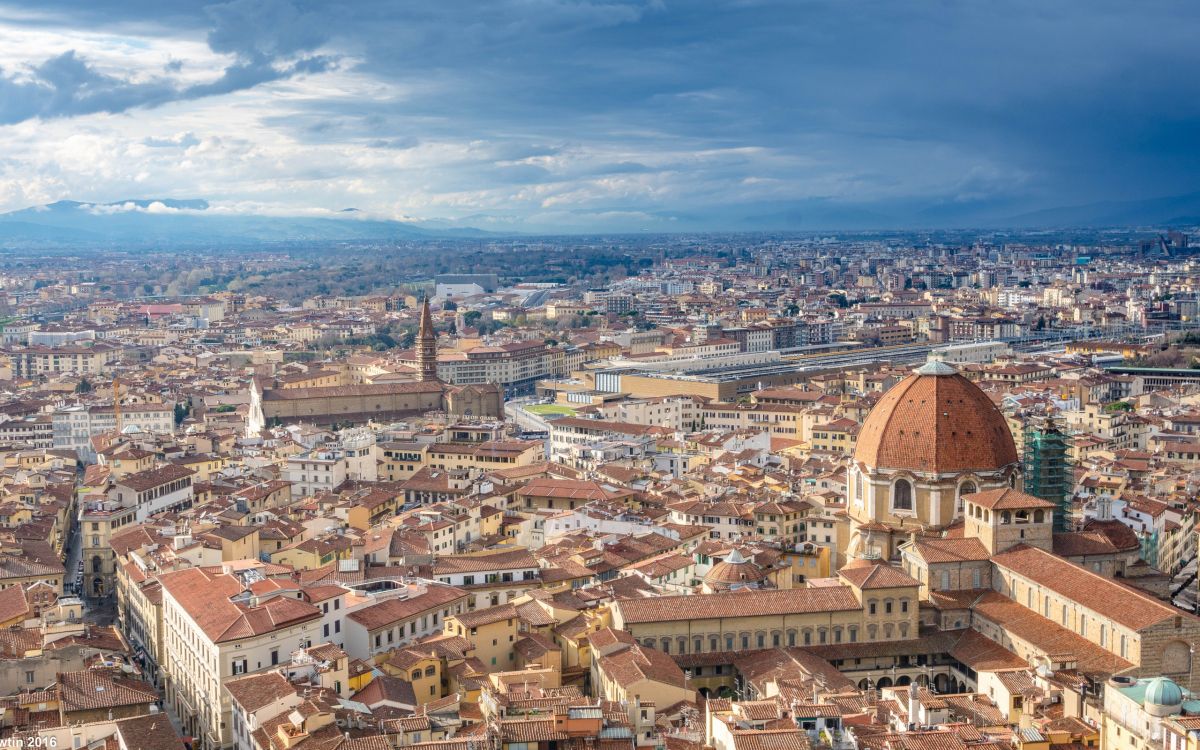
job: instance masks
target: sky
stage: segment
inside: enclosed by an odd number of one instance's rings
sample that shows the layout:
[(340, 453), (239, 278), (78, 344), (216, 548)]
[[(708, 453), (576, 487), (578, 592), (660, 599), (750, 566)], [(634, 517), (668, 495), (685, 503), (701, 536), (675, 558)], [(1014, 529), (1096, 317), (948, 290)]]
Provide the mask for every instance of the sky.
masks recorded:
[(686, 0), (405, 0), (174, 2), (170, 0), (48, 0), (10, 5), (0, 0), (0, 212), (66, 199), (97, 203), (132, 198), (203, 198), (218, 212), (320, 216), (355, 207), (361, 216), (524, 231), (774, 228), (805, 217), (926, 216), (931, 221), (1196, 192), (1200, 165), (1200, 4), (1193, 1), (1019, 0), (986, 3), (943, 0)]

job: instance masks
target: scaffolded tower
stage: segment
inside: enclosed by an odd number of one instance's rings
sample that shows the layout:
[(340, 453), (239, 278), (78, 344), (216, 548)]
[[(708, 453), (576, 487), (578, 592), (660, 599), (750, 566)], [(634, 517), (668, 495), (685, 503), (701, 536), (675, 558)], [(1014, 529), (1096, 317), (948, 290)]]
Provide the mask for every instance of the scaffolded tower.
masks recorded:
[(1025, 424), (1023, 461), (1024, 489), (1027, 493), (1056, 504), (1058, 508), (1055, 513), (1054, 532), (1072, 531), (1076, 515), (1072, 501), (1073, 475), (1068, 459), (1067, 437), (1050, 417), (1030, 418)]

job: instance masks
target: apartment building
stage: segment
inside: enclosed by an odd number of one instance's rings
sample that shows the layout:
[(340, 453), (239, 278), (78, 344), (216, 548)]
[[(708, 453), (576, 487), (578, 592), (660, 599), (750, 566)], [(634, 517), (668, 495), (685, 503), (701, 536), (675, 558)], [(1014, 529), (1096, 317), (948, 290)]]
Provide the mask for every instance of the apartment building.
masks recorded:
[(441, 631), (447, 619), (468, 609), (469, 593), (453, 586), (435, 584), (424, 586), (412, 585), (400, 595), (354, 611), (345, 618), (345, 648), (350, 657), (366, 659)]
[(502, 384), (509, 395), (532, 394), (538, 380), (552, 373), (552, 356), (546, 345), (540, 341), (524, 341), (497, 345), (475, 347), (464, 352), (439, 355), (437, 365), (437, 377), (444, 382), (455, 385), (482, 384)]
[(230, 695), (223, 688), (224, 681), (236, 676), (268, 670), (288, 660), (293, 651), (306, 648), (320, 640), (321, 610), (312, 604), (280, 593), (283, 588), (266, 586), (277, 594), (259, 597), (250, 590), (265, 579), (260, 566), (246, 567), (227, 565), (220, 568), (192, 568), (165, 573), (158, 578), (162, 584), (165, 658), (163, 666), (166, 699), (182, 723), (185, 733), (194, 737), (196, 750), (230, 747), (233, 742)]
[(194, 495), (193, 484), (194, 471), (182, 466), (168, 464), (161, 467), (129, 474), (115, 481), (109, 497), (122, 507), (134, 509), (134, 517), (137, 522), (145, 521), (149, 516), (163, 511), (180, 510), (191, 507)]
[(26, 377), (52, 376), (67, 373), (86, 375), (104, 374), (110, 371), (110, 367), (118, 361), (122, 351), (121, 347), (108, 343), (74, 344), (59, 346), (32, 346), (15, 349), (8, 354), (14, 375)]
[[(112, 405), (72, 406), (57, 410), (52, 416), (53, 447), (57, 449), (74, 450), (86, 463), (93, 463), (98, 459), (90, 440), (94, 435), (117, 431), (116, 415)], [(158, 404), (122, 404), (121, 409), (121, 427), (125, 430), (167, 435), (173, 434), (175, 427), (173, 403)]]

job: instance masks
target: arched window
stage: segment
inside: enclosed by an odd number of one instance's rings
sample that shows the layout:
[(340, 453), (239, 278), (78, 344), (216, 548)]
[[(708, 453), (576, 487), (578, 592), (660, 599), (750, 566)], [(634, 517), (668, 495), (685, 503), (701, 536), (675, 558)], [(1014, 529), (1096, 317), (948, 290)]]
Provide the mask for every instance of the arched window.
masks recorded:
[(1005, 525), (1012, 523), (1012, 517), (1010, 512), (1006, 510), (1001, 513), (1000, 520), (1000, 524)]
[(415, 680), (420, 679), (422, 674), (421, 669), (416, 669), (418, 670), (413, 670), (412, 675), (412, 679)]
[(436, 672), (435, 667), (430, 666), (426, 668), (424, 673), (426, 677), (431, 677), (435, 676)]
[(904, 510), (909, 511), (913, 510), (912, 485), (907, 479), (899, 479), (894, 484), (892, 490), (892, 506), (893, 510)]
[(964, 503), (963, 497), (966, 495), (972, 494), (977, 492), (977, 486), (974, 482), (968, 481), (960, 485), (958, 497), (958, 510), (960, 513), (963, 509)]
[(1044, 511), (1040, 510), (1035, 510), (1033, 517), (1033, 522), (1039, 524), (1044, 523), (1045, 519), (1045, 515)]
[(857, 471), (855, 473), (855, 498), (859, 506), (861, 506), (865, 500), (864, 495), (863, 477), (861, 472)]

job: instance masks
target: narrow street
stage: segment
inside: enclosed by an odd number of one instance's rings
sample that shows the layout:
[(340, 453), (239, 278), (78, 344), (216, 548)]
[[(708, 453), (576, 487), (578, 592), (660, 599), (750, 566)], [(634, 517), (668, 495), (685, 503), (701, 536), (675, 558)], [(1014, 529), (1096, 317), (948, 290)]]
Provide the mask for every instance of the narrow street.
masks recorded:
[(1193, 557), (1173, 578), (1171, 584), (1171, 591), (1173, 595), (1173, 602), (1176, 606), (1191, 612), (1197, 612), (1197, 588), (1196, 584), (1197, 566), (1197, 558)]
[(116, 608), (115, 595), (111, 594), (99, 599), (86, 596), (80, 589), (82, 585), (82, 577), (80, 573), (80, 565), (82, 553), (82, 532), (78, 518), (80, 509), (76, 509), (76, 516), (72, 520), (65, 546), (64, 565), (66, 572), (63, 588), (65, 593), (78, 596), (83, 600), (85, 620), (90, 623), (103, 626), (111, 625), (116, 622)]

